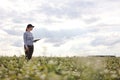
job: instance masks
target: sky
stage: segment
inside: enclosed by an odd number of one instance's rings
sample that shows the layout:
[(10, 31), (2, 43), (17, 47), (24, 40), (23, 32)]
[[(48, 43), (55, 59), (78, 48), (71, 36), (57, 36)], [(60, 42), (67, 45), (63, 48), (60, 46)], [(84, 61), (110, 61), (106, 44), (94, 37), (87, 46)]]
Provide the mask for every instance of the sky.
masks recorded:
[(99, 55), (111, 55), (120, 56), (120, 0), (2, 0), (0, 4), (0, 55), (3, 56), (12, 56), (14, 55), (19, 56), (24, 55), (23, 40), (23, 34), (25, 31), (27, 24), (33, 24), (35, 27), (32, 32), (34, 36), (34, 40), (40, 38), (41, 40), (35, 43), (34, 44), (35, 49), (34, 50), (33, 56), (78, 56)]

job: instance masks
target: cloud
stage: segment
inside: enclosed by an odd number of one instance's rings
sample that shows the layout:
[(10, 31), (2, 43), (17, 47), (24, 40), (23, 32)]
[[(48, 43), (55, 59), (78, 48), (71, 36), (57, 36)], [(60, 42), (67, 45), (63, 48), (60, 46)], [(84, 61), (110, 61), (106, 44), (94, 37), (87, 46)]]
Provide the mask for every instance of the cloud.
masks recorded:
[[(67, 18), (65, 17), (70, 18), (75, 18), (79, 17), (84, 14), (84, 12), (85, 10), (93, 7), (95, 5), (91, 2), (87, 1), (73, 0), (75, 1), (69, 0), (71, 1), (60, 1), (56, 2), (58, 1), (54, 1), (54, 3), (51, 3), (51, 1), (47, 1), (41, 5), (39, 9), (37, 10), (39, 14), (39, 12), (41, 12), (45, 14), (49, 17), (50, 16), (55, 16), (59, 18)], [(59, 4), (57, 3), (59, 2)]]
[(83, 18), (83, 19), (86, 24), (90, 24), (95, 23), (100, 20), (99, 18), (95, 17), (91, 17), (86, 19)]
[(4, 31), (10, 35), (12, 35), (21, 36), (23, 33), (23, 31), (22, 31), (18, 29), (19, 30), (13, 29), (4, 29)]
[[(106, 35), (98, 36), (95, 38), (96, 39), (92, 41), (92, 45), (95, 46), (103, 45), (106, 46), (113, 46), (120, 43), (120, 34), (119, 36), (117, 32), (117, 34), (113, 32), (111, 34), (109, 31), (109, 36), (107, 32)], [(105, 33), (104, 32), (104, 34), (105, 34)]]
[(47, 39), (44, 41), (52, 43), (57, 46), (59, 46), (74, 38), (75, 37), (80, 37), (84, 36), (88, 33), (90, 33), (98, 31), (99, 30), (93, 29), (84, 29), (86, 30), (82, 29), (77, 28), (79, 29), (69, 29), (63, 30), (65, 29), (56, 31), (50, 31), (46, 29), (42, 28), (41, 28), (34, 30), (33, 34), (34, 32), (35, 36), (35, 37), (39, 38), (41, 38), (45, 39), (43, 38)]
[(39, 46), (41, 49), (41, 54), (44, 47), (48, 48), (47, 49), (46, 55), (50, 55), (50, 54), (59, 56), (60, 55), (64, 56), (67, 55), (72, 55), (72, 56), (76, 55), (99, 54), (106, 54), (119, 53), (120, 35), (120, 26), (120, 22), (119, 24), (120, 19), (119, 12), (120, 12), (119, 8), (120, 8), (119, 4), (119, 0), (73, 0), (33, 0), (16, 0), (18, 1), (12, 0), (2, 0), (0, 4), (0, 19), (1, 17), (0, 24), (1, 29), (0, 32), (0, 46), (5, 45), (7, 49), (0, 49), (0, 51), (4, 51), (7, 50), (13, 52), (20, 52), (19, 48), (21, 49), (23, 45), (23, 39), (22, 37), (25, 30), (27, 24), (30, 23), (34, 25), (35, 25), (35, 29), (33, 31), (34, 37), (37, 38), (42, 38), (42, 40), (37, 43), (35, 43), (36, 49), (39, 53)]
[(14, 41), (13, 40), (12, 46), (17, 47), (23, 47), (23, 40), (19, 39), (18, 39)]
[(109, 39), (111, 40), (104, 38), (98, 38), (94, 40), (92, 44), (95, 46), (103, 45), (108, 46), (112, 46), (116, 44), (120, 43), (120, 42), (119, 38), (118, 40), (113, 40)]

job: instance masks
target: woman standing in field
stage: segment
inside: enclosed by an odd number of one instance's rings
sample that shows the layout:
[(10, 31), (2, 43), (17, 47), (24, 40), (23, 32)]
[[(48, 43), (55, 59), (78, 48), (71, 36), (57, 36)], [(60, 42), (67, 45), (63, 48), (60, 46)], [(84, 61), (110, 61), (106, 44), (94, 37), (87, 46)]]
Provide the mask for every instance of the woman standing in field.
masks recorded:
[(33, 42), (35, 42), (39, 40), (40, 39), (34, 40), (33, 41), (34, 38), (32, 33), (30, 32), (33, 30), (34, 26), (32, 24), (28, 24), (26, 28), (26, 32), (25, 30), (23, 37), (24, 41), (24, 46), (25, 54), (25, 58), (26, 60), (30, 60), (32, 58), (33, 50), (34, 52), (34, 47)]

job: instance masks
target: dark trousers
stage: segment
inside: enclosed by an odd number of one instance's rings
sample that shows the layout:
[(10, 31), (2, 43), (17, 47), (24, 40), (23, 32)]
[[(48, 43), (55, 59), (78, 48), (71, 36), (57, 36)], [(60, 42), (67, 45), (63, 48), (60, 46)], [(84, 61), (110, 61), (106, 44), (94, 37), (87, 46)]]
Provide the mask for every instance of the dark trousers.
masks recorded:
[(25, 53), (25, 57), (28, 61), (29, 60), (33, 57), (32, 56), (34, 50), (34, 46), (32, 45), (27, 45), (29, 50), (26, 51), (26, 47), (24, 45)]

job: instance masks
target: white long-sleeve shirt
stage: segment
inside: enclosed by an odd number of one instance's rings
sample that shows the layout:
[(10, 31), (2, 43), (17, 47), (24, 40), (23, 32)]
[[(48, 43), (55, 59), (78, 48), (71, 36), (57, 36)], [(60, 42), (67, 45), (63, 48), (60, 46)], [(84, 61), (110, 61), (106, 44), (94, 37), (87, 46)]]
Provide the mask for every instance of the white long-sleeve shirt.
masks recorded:
[(26, 31), (23, 36), (24, 42), (25, 47), (27, 47), (27, 45), (33, 45), (33, 40), (34, 38), (32, 33), (27, 31)]

